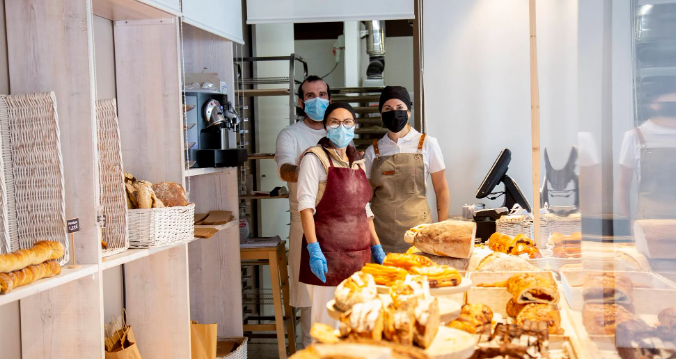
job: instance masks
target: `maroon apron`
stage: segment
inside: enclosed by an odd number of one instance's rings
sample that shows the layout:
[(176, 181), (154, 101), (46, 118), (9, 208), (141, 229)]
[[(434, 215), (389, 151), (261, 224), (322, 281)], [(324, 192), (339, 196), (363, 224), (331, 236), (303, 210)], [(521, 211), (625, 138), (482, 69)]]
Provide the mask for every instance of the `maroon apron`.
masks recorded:
[(315, 209), (314, 219), (316, 236), (327, 262), (326, 283), (322, 282), (310, 269), (310, 257), (305, 236), (303, 236), (302, 245), (301, 264), (299, 274), (299, 281), (306, 284), (321, 286), (336, 286), (359, 270), (367, 263), (371, 261), (370, 240), (370, 231), (365, 210), (366, 205), (371, 197), (371, 190), (363, 169), (340, 168), (334, 167), (331, 157), (327, 152), (330, 164), (327, 175), (327, 182), (323, 196)]

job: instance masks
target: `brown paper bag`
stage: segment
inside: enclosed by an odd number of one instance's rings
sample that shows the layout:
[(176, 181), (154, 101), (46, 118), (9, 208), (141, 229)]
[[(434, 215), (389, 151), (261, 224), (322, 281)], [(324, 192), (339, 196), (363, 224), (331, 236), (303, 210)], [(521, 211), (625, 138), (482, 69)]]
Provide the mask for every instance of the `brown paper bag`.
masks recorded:
[(217, 324), (199, 324), (195, 321), (191, 321), (191, 359), (216, 359), (217, 343)]
[[(106, 339), (107, 343), (105, 353), (105, 359), (142, 359), (136, 343), (132, 328), (129, 326), (125, 326), (125, 327), (115, 332), (111, 337)], [(111, 342), (109, 347), (108, 343), (110, 340)]]

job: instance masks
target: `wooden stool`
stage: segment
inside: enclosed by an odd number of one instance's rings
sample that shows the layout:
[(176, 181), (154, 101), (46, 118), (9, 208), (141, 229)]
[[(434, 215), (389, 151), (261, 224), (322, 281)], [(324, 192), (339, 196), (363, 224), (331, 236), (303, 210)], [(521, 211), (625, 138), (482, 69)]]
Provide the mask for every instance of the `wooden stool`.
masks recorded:
[(292, 356), (296, 352), (295, 337), (295, 314), (289, 303), (289, 283), (285, 245), (285, 241), (281, 241), (281, 243), (275, 247), (251, 248), (241, 248), (240, 253), (242, 265), (269, 265), (273, 297), (275, 324), (243, 324), (243, 331), (266, 331), (275, 330), (277, 335), (279, 355), (280, 359), (286, 358), (285, 331), (285, 327), (288, 335), (289, 352)]

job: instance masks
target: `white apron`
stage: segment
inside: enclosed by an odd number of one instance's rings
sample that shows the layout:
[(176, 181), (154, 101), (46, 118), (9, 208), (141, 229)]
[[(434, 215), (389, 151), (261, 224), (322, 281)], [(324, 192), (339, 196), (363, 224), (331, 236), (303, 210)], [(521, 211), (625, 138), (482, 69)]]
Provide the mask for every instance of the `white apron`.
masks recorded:
[(291, 208), (289, 242), (289, 249), (288, 262), (290, 270), (289, 276), (290, 286), (290, 296), (289, 300), (292, 307), (310, 307), (312, 303), (307, 285), (299, 282), (299, 275), (302, 245), (303, 230), (301, 220), (300, 213), (293, 209), (297, 210), (296, 187), (297, 183), (288, 183), (290, 191), (290, 200), (296, 203), (291, 203)]

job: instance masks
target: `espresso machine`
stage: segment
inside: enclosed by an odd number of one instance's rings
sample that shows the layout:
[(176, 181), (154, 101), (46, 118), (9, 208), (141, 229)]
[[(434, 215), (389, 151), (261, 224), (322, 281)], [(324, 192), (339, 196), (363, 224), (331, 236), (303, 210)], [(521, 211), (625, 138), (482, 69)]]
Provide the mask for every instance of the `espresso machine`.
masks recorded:
[(187, 112), (185, 121), (186, 137), (186, 149), (188, 149), (188, 162), (191, 168), (218, 167), (234, 167), (239, 166), (247, 160), (247, 153), (245, 149), (239, 148), (236, 143), (237, 134), (240, 129), (240, 120), (238, 115), (227, 98), (225, 94), (210, 92), (193, 91), (185, 93), (186, 105), (195, 106), (193, 110)]

